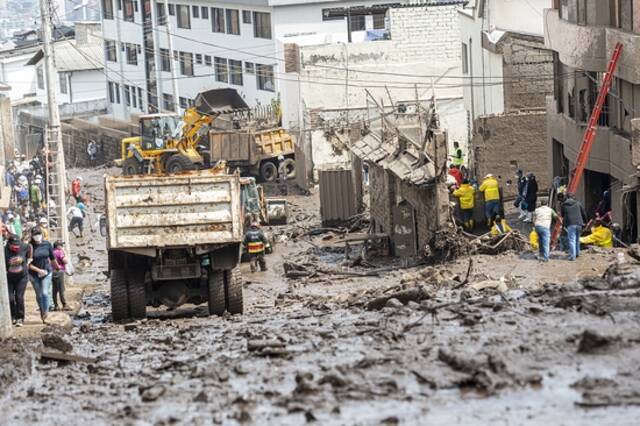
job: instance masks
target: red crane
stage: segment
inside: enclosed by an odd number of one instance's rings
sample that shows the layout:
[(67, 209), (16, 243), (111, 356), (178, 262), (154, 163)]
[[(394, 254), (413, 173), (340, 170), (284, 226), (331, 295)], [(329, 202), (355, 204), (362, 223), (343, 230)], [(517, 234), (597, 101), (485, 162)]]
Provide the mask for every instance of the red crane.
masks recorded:
[[(596, 128), (607, 96), (610, 90), (614, 73), (623, 47), (622, 43), (617, 43), (615, 47), (606, 72), (595, 104), (590, 117), (577, 158), (575, 168), (571, 173), (568, 184), (566, 189), (566, 193), (575, 194), (584, 173), (585, 167), (588, 161), (593, 144), (596, 132)], [(559, 219), (555, 224), (551, 239), (551, 245), (554, 247), (560, 234), (562, 224)]]

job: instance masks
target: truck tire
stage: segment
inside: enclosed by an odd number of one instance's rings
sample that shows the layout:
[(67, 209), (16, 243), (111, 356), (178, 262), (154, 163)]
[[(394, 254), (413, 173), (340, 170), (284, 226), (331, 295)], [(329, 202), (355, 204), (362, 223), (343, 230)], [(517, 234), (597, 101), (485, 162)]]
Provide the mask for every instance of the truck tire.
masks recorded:
[(166, 172), (171, 174), (174, 173), (178, 173), (183, 171), (194, 170), (196, 166), (189, 158), (184, 155), (180, 154), (175, 154), (167, 160), (166, 165)]
[(279, 173), (283, 173), (282, 172), (286, 173), (287, 179), (290, 180), (295, 178), (296, 174), (296, 164), (294, 159), (290, 158), (286, 158), (286, 159), (282, 161), (279, 165)]
[(122, 168), (122, 174), (126, 176), (141, 174), (143, 173), (143, 164), (134, 157), (128, 157), (124, 162)]
[(273, 162), (267, 161), (262, 164), (260, 170), (260, 176), (263, 181), (268, 182), (273, 182), (277, 179), (278, 173), (277, 167)]
[(111, 301), (112, 309), (112, 318), (114, 322), (119, 322), (129, 318), (129, 305), (127, 285), (127, 279), (125, 270), (121, 269), (112, 269), (110, 273)]
[(225, 288), (224, 271), (210, 271), (208, 286), (208, 302), (209, 314), (221, 316), (224, 312), (226, 307), (225, 298)]
[(243, 314), (243, 285), (241, 273), (239, 267), (235, 267), (234, 269), (225, 271), (226, 280), (225, 281), (227, 300), (227, 311), (232, 314)]
[(144, 270), (136, 270), (130, 269), (127, 274), (128, 287), (129, 310), (130, 318), (135, 319), (142, 319), (146, 318), (146, 299), (145, 276)]

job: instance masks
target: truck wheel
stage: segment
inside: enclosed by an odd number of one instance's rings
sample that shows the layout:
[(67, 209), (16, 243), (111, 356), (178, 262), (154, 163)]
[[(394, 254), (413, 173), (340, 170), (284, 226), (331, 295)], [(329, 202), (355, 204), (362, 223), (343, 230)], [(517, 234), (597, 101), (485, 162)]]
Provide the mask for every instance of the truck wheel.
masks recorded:
[(176, 154), (169, 158), (166, 163), (166, 172), (171, 173), (178, 173), (183, 171), (194, 170), (196, 167), (194, 163), (187, 157), (181, 154)]
[(225, 271), (226, 280), (227, 306), (227, 311), (232, 314), (243, 314), (243, 285), (241, 273), (239, 267), (233, 268), (235, 269)]
[(128, 157), (124, 162), (122, 168), (122, 174), (126, 176), (141, 174), (143, 173), (143, 167), (142, 163), (138, 161), (135, 157)]
[(224, 273), (221, 271), (211, 271), (209, 276), (208, 289), (208, 299), (209, 315), (223, 315), (226, 306), (225, 301), (225, 292)]
[(264, 182), (272, 182), (276, 180), (278, 175), (278, 171), (276, 165), (272, 162), (266, 162), (261, 165), (260, 171), (260, 176)]
[(286, 158), (286, 159), (282, 161), (279, 165), (279, 170), (281, 174), (283, 172), (286, 173), (287, 179), (294, 179), (296, 175), (296, 164), (294, 159), (290, 158)]
[(134, 319), (142, 319), (146, 318), (146, 311), (145, 276), (144, 270), (129, 270), (127, 275), (128, 283), (128, 289), (129, 307), (130, 317)]
[(126, 272), (122, 269), (114, 269), (110, 271), (112, 316), (113, 321), (117, 322), (125, 320), (129, 317), (129, 304), (127, 286), (127, 281)]

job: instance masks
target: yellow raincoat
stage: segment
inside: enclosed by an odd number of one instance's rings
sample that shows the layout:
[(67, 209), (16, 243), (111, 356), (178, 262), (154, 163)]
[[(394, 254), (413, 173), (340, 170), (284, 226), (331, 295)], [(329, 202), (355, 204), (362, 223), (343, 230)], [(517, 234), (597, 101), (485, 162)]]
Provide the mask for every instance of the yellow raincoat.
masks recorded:
[(610, 230), (604, 226), (599, 225), (592, 228), (592, 232), (590, 235), (580, 238), (580, 243), (585, 245), (591, 244), (599, 247), (608, 248), (613, 248), (613, 238), (612, 234)]
[(462, 184), (459, 189), (455, 190), (453, 193), (453, 195), (459, 198), (460, 204), (460, 209), (472, 209), (474, 206), (474, 195), (475, 191), (473, 187), (469, 184)]
[(512, 229), (507, 223), (505, 219), (501, 219), (500, 223), (502, 230), (502, 231), (497, 227), (495, 223), (493, 225), (491, 229), (491, 235), (494, 236), (505, 234), (512, 230)]
[(493, 176), (485, 179), (479, 189), (480, 191), (484, 193), (484, 197), (485, 201), (490, 201), (499, 200), (500, 198), (499, 185), (497, 180)]

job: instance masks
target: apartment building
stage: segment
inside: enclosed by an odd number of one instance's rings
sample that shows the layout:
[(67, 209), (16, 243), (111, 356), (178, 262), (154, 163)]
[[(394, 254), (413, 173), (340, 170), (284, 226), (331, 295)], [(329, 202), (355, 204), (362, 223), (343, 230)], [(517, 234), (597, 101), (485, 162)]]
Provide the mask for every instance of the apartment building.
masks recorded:
[[(293, 41), (299, 45), (326, 43), (357, 43), (365, 40), (370, 32), (384, 28), (384, 10), (378, 9), (376, 13), (360, 13), (352, 8), (370, 6), (381, 3), (375, 0), (357, 1), (325, 0), (242, 0), (223, 2), (207, 0), (169, 0), (166, 14), (163, 0), (101, 0), (106, 73), (110, 106), (113, 115), (121, 119), (128, 119), (134, 114), (174, 110), (174, 98), (171, 68), (176, 67), (178, 86), (179, 109), (189, 107), (199, 92), (216, 88), (235, 88), (250, 106), (270, 103), (280, 95), (285, 76), (285, 46)], [(170, 55), (166, 21), (171, 29), (174, 53)]]
[(545, 10), (545, 45), (555, 53), (555, 83), (553, 99), (547, 106), (548, 153), (553, 175), (567, 177), (575, 164), (587, 122), (590, 116), (605, 71), (616, 43), (623, 43), (623, 49), (612, 86), (600, 119), (590, 158), (577, 197), (584, 202), (588, 213), (592, 216), (605, 191), (611, 190), (611, 203), (614, 220), (621, 225), (628, 241), (636, 241), (638, 236), (637, 173), (640, 135), (640, 59), (637, 54), (640, 44), (640, 0), (555, 0), (552, 9)]

